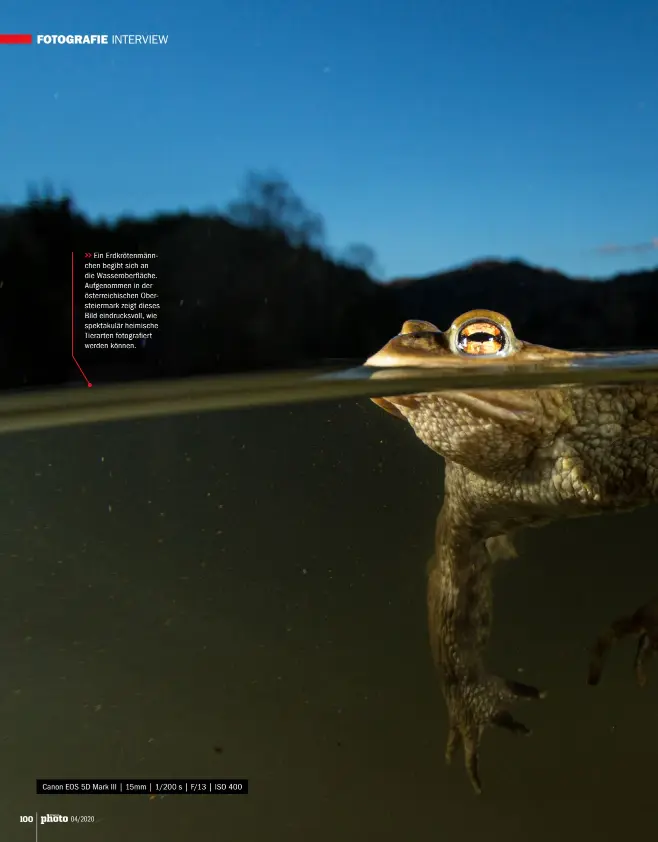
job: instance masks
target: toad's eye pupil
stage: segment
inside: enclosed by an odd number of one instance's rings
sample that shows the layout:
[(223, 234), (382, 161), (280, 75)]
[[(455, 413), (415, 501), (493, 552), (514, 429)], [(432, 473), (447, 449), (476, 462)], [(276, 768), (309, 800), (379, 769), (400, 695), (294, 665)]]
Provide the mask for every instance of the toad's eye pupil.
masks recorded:
[(478, 356), (499, 354), (506, 346), (506, 336), (502, 329), (496, 324), (487, 322), (475, 322), (466, 325), (460, 330), (457, 341), (457, 346), (460, 352), (469, 355)]

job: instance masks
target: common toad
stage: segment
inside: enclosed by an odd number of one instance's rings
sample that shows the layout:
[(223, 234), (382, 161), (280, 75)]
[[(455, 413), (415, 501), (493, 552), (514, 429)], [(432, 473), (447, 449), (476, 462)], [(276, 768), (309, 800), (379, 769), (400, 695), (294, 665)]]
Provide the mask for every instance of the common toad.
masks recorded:
[[(466, 769), (475, 791), (482, 792), (477, 760), (484, 727), (495, 724), (521, 734), (529, 731), (509, 713), (508, 705), (519, 699), (538, 699), (546, 695), (537, 688), (487, 673), (482, 656), (490, 635), (492, 612), (492, 573), (496, 560), (514, 555), (513, 535), (520, 527), (537, 526), (562, 518), (633, 509), (658, 497), (658, 383), (634, 383), (616, 386), (568, 385), (542, 389), (447, 391), (372, 398), (380, 407), (409, 423), (421, 441), (445, 458), (445, 496), (436, 524), (435, 552), (428, 576), (428, 609), (431, 648), (435, 662), (441, 670), (449, 719), (446, 758), (449, 762), (458, 744), (463, 744)], [(460, 316), (445, 333), (426, 321), (405, 321), (399, 334), (365, 362), (378, 367), (469, 365), (474, 362), (569, 362), (591, 355), (530, 344), (517, 339), (507, 318), (493, 311), (475, 310)], [(589, 678), (590, 684), (598, 682), (605, 653), (614, 639), (633, 632), (640, 636), (636, 673), (643, 682), (646, 657), (658, 646), (658, 603), (649, 603), (629, 618), (617, 621), (595, 644)]]

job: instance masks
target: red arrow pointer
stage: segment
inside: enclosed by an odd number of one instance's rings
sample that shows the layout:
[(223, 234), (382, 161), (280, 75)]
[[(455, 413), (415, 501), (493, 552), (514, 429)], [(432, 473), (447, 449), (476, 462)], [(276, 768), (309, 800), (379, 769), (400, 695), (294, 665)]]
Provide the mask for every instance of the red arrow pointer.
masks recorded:
[(76, 358), (75, 353), (75, 342), (74, 338), (75, 328), (75, 309), (74, 286), (74, 254), (72, 251), (71, 274), (71, 354), (74, 362), (90, 389), (93, 385), (88, 379), (85, 373)]

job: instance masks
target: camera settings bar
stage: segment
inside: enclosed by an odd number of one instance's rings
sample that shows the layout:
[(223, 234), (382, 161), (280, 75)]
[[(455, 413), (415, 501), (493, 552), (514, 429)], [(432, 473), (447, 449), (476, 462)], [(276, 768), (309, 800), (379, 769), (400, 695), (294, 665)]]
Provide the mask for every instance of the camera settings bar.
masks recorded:
[(148, 795), (225, 795), (248, 794), (248, 779), (36, 779), (36, 794), (103, 795), (127, 794)]

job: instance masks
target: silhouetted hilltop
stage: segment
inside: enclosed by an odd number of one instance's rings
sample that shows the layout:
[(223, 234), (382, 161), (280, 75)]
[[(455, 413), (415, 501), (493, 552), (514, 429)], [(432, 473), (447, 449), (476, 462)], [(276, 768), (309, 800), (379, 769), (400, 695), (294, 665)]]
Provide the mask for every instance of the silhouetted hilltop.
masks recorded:
[[(80, 377), (71, 357), (71, 253), (157, 253), (159, 327), (153, 339), (127, 352), (84, 350), (84, 309), (76, 307), (76, 357), (93, 381), (294, 367), (339, 360), (363, 360), (395, 333), (405, 319), (421, 317), (445, 329), (458, 314), (477, 307), (496, 309), (509, 317), (521, 338), (564, 347), (658, 347), (658, 324), (654, 315), (658, 298), (658, 270), (622, 275), (605, 282), (574, 279), (517, 261), (486, 260), (424, 278), (378, 283), (368, 274), (376, 259), (370, 247), (354, 244), (341, 256), (330, 256), (324, 246), (322, 219), (308, 210), (284, 180), (251, 176), (241, 199), (221, 214), (160, 214), (148, 219), (121, 219), (115, 222), (92, 222), (75, 208), (71, 198), (33, 197), (23, 206), (0, 211), (0, 377), (2, 388), (30, 387), (67, 382)], [(78, 271), (78, 287), (83, 285), (83, 272)]]
[(400, 279), (390, 285), (398, 308), (407, 313), (407, 318), (420, 318), (435, 322), (439, 327), (446, 328), (456, 316), (470, 309), (485, 308), (497, 310), (509, 318), (520, 337), (537, 343), (569, 348), (609, 349), (627, 347), (658, 347), (658, 325), (653, 316), (658, 300), (658, 270), (619, 275), (609, 280), (574, 279), (554, 270), (531, 266), (521, 261), (482, 260), (460, 268), (417, 279)]
[(76, 307), (76, 357), (92, 381), (294, 367), (340, 358), (366, 358), (398, 321), (386, 289), (372, 280), (364, 269), (324, 254), (320, 219), (308, 211), (284, 182), (250, 181), (244, 199), (229, 208), (226, 214), (161, 214), (148, 219), (121, 219), (112, 223), (91, 221), (76, 210), (70, 198), (34, 197), (24, 206), (0, 212), (0, 378), (4, 388), (60, 383), (80, 377), (71, 357), (71, 253), (80, 257), (75, 288), (82, 291), (85, 280), (82, 258), (85, 253), (157, 253), (159, 328), (153, 339), (127, 353), (84, 349), (84, 307)]

